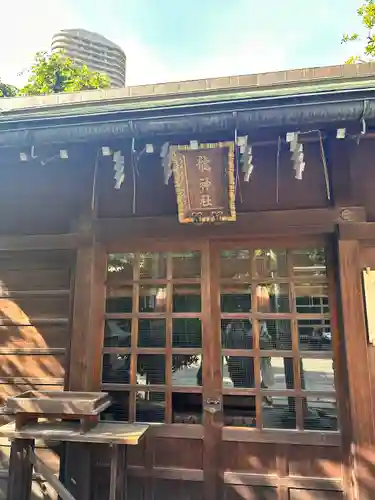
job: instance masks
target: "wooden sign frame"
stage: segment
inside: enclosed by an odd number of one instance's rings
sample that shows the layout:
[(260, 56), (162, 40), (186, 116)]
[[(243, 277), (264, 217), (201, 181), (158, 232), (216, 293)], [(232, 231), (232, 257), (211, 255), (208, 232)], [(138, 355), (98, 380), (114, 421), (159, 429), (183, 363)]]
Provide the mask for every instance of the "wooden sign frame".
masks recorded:
[[(235, 146), (233, 141), (226, 141), (225, 142), (209, 143), (205, 143), (199, 144), (198, 149), (193, 148), (189, 145), (181, 145), (171, 146), (171, 155), (173, 174), (178, 206), (178, 215), (180, 223), (201, 223), (224, 222), (231, 222), (236, 221), (235, 192), (235, 164), (234, 160)], [(228, 161), (226, 174), (228, 183), (228, 207), (229, 215), (223, 214), (221, 210), (215, 210), (215, 206), (210, 216), (206, 215), (203, 210), (195, 209), (190, 208), (192, 212), (191, 216), (186, 217), (186, 203), (190, 203), (188, 199), (188, 178), (186, 160), (182, 166), (177, 167), (177, 152), (195, 151), (215, 149), (222, 149), (228, 147)]]
[(367, 268), (362, 270), (362, 284), (363, 288), (364, 304), (366, 320), (368, 336), (369, 343), (375, 346), (375, 269)]

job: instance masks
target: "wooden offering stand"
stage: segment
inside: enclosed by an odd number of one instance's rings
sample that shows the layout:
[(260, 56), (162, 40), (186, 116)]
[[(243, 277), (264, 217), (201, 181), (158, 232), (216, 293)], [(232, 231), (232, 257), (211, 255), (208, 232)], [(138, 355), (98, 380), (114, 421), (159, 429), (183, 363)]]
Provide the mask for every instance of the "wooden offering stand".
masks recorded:
[[(111, 445), (111, 464), (109, 500), (126, 500), (126, 455), (127, 445), (137, 445), (150, 426), (142, 425), (99, 421), (100, 413), (112, 403), (107, 393), (99, 393), (56, 391), (29, 391), (13, 398), (9, 398), (2, 413), (13, 416), (15, 421), (0, 427), (0, 436), (7, 437), (12, 441), (7, 496), (7, 500), (29, 500), (31, 495), (33, 469), (39, 472), (51, 485), (63, 500), (90, 500), (90, 465), (91, 443)], [(35, 443), (37, 439), (49, 441), (67, 442), (86, 453), (88, 469), (85, 473), (78, 473), (79, 467), (75, 466), (72, 471), (67, 473), (63, 484), (34, 452)]]
[(80, 421), (80, 432), (83, 434), (98, 423), (99, 419), (100, 413), (110, 406), (111, 400), (107, 393), (70, 392), (68, 391), (28, 391), (15, 397), (7, 399), (6, 413), (15, 415), (15, 426), (16, 430), (21, 430), (27, 423), (37, 423), (39, 419), (69, 421)]

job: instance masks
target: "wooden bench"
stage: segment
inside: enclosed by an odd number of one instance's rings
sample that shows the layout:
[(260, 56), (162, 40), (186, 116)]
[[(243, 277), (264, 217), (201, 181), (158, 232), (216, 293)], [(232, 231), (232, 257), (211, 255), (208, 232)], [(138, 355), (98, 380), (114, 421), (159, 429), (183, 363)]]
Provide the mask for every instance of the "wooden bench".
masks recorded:
[[(79, 443), (83, 445), (94, 444), (107, 444), (111, 446), (110, 485), (109, 500), (126, 500), (126, 462), (127, 446), (138, 444), (149, 427), (148, 425), (99, 422), (91, 428), (83, 432), (80, 422), (42, 422), (26, 423), (20, 428), (13, 422), (0, 427), (0, 436), (6, 437), (12, 441), (12, 445), (9, 468), (9, 475), (7, 500), (30, 500), (33, 469), (44, 477), (59, 495), (62, 500), (83, 500), (73, 496), (63, 484), (34, 452), (35, 440), (54, 441), (62, 442)], [(90, 476), (86, 479), (90, 482)], [(88, 491), (90, 485), (86, 485)]]

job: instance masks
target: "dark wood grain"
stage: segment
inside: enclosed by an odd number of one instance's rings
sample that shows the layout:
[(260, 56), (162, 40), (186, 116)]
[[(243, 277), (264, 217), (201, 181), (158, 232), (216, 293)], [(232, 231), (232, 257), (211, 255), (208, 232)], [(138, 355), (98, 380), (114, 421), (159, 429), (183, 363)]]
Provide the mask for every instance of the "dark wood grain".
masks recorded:
[(9, 469), (9, 476), (7, 492), (7, 500), (30, 500), (33, 470), (33, 466), (29, 458), (29, 453), (34, 447), (34, 440), (30, 439), (17, 439), (12, 442)]
[(126, 460), (127, 448), (125, 445), (113, 445), (112, 449), (112, 453), (110, 471), (110, 483), (109, 500), (126, 500), (127, 485), (126, 487), (127, 471), (127, 464)]
[(349, 431), (352, 438), (350, 449), (351, 459), (348, 464), (352, 469), (354, 481), (354, 490), (361, 500), (369, 500), (375, 496), (375, 485), (369, 484), (366, 478), (368, 474), (368, 466), (367, 462), (368, 450), (372, 448), (375, 442), (374, 411), (371, 394), (370, 369), (362, 293), (359, 242), (347, 240), (343, 241), (338, 240), (338, 247), (340, 290), (340, 309), (342, 320), (342, 329), (345, 340), (346, 366), (348, 377), (350, 409), (351, 415), (351, 427)]

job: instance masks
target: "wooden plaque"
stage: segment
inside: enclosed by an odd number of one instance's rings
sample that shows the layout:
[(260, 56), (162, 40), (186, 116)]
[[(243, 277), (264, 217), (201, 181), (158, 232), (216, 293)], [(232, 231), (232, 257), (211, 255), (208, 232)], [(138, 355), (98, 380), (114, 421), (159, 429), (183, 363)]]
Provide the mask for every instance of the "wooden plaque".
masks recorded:
[(206, 223), (230, 221), (236, 221), (235, 199), (234, 142), (212, 143), (200, 144), (198, 149), (193, 149), (189, 146), (172, 146), (172, 166), (178, 206), (178, 214), (180, 223)]

